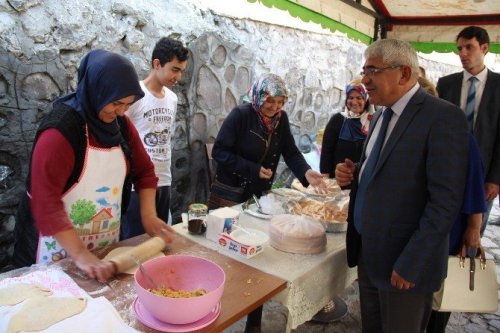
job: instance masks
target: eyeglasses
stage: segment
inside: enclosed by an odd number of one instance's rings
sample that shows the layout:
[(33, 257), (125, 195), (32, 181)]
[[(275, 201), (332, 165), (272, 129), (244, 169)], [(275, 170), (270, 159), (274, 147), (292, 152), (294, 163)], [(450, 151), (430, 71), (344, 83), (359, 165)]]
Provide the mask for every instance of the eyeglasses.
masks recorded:
[(381, 68), (373, 67), (369, 67), (363, 68), (363, 69), (360, 73), (361, 76), (366, 76), (373, 77), (374, 75), (389, 69), (395, 69), (400, 67), (403, 65), (393, 65), (395, 66), (390, 66)]

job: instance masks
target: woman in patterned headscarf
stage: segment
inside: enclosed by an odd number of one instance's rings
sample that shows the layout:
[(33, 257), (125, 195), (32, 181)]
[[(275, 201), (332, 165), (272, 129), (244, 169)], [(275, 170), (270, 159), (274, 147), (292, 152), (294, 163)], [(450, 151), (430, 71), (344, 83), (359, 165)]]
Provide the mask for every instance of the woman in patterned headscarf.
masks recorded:
[(322, 143), (320, 166), (321, 173), (326, 174), (331, 178), (335, 178), (335, 166), (347, 158), (355, 162), (359, 161), (362, 151), (363, 146), (367, 133), (372, 113), (366, 89), (358, 79), (350, 83), (346, 88), (346, 93), (345, 110), (332, 116), (325, 128)]
[[(271, 188), (280, 157), (283, 156), (287, 165), (306, 188), (310, 184), (324, 189), (326, 186), (320, 173), (311, 169), (298, 149), (292, 136), (287, 115), (282, 109), (287, 101), (288, 93), (285, 83), (279, 76), (272, 74), (266, 74), (256, 81), (243, 99), (245, 103), (234, 108), (224, 121), (216, 139), (211, 156), (217, 163), (216, 177), (212, 185), (209, 202), (209, 209), (234, 205), (246, 201), (254, 194), (258, 196)], [(248, 314), (245, 332), (250, 333), (260, 332), (262, 306)]]
[(255, 82), (244, 99), (245, 103), (234, 108), (224, 121), (216, 139), (211, 156), (217, 163), (216, 177), (211, 189), (209, 204), (211, 209), (226, 206), (231, 206), (245, 201), (253, 195), (260, 195), (271, 188), (280, 157), (283, 156), (287, 165), (304, 186), (310, 185), (325, 187), (321, 174), (311, 169), (298, 149), (291, 133), (289, 121), (286, 113), (282, 110), (288, 97), (288, 93), (285, 83), (279, 76), (272, 74), (266, 74)]

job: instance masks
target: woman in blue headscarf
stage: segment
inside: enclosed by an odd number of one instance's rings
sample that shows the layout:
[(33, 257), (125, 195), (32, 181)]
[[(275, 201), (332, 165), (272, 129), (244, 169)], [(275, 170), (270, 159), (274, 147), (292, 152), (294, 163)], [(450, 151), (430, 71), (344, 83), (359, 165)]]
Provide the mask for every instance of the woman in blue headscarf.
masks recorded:
[(132, 183), (139, 192), (144, 227), (148, 234), (161, 236), (167, 241), (173, 241), (173, 230), (157, 217), (154, 202), (157, 180), (153, 165), (144, 149), (136, 129), (124, 115), (129, 106), (145, 95), (138, 83), (138, 78), (131, 62), (123, 56), (102, 50), (95, 50), (88, 53), (83, 59), (78, 70), (78, 83), (76, 91), (56, 100), (51, 111), (43, 120), (36, 134), (32, 155), (26, 195), (20, 202), (15, 232), (16, 242), (13, 260), (16, 267), (25, 266), (35, 263), (48, 263), (70, 256), (75, 264), (88, 275), (101, 281), (107, 280), (115, 271), (112, 263), (99, 260), (90, 250), (101, 248), (118, 241), (121, 213), (125, 207)]
[(360, 161), (363, 146), (367, 133), (372, 113), (366, 89), (360, 81), (356, 80), (350, 83), (346, 88), (346, 93), (345, 110), (332, 116), (325, 129), (322, 141), (320, 164), (320, 172), (327, 175), (331, 178), (335, 178), (335, 166), (339, 163), (344, 162), (347, 157), (354, 162)]

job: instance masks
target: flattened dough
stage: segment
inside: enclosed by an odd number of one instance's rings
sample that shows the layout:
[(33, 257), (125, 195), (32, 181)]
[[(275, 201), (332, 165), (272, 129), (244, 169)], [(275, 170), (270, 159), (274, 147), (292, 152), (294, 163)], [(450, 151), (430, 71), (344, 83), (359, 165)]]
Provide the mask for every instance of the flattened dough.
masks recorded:
[(50, 290), (44, 287), (39, 285), (23, 283), (19, 283), (0, 289), (0, 306), (10, 305), (14, 305), (19, 303), (29, 298), (37, 296), (48, 296), (52, 294)]
[[(113, 258), (118, 256), (123, 253), (124, 253), (133, 248), (134, 247), (129, 247), (125, 246), (123, 247), (119, 247), (112, 250), (102, 259), (110, 261)], [(133, 275), (137, 269), (137, 267), (135, 266), (123, 272), (124, 273)], [(161, 257), (166, 255), (162, 251), (158, 253), (149, 259), (151, 259)]]
[(79, 313), (85, 309), (87, 301), (85, 298), (69, 297), (49, 297), (37, 296), (26, 300), (19, 311), (11, 317), (8, 327), (8, 333), (14, 333), (24, 331), (28, 332), (33, 331), (38, 331), (46, 329), (56, 323)]

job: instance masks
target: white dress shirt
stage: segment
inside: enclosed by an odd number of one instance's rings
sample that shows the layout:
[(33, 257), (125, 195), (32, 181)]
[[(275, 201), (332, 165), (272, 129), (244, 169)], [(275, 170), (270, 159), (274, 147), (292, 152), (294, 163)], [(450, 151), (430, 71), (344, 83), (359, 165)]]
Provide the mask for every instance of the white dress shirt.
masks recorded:
[(473, 75), (466, 71), (464, 72), (461, 90), (460, 108), (465, 112), (466, 105), (468, 92), (471, 82), (469, 81), (470, 77), (474, 76), (477, 78), (476, 85), (476, 91), (474, 109), (474, 122), (475, 122), (480, 103), (486, 82), (487, 78), (488, 70), (485, 65), (485, 68), (481, 72), (476, 75)]
[[(395, 103), (389, 107), (392, 109), (393, 113), (392, 117), (388, 125), (386, 135), (382, 149), (380, 153), (382, 153), (384, 147), (403, 111), (406, 107), (410, 100), (420, 87), (421, 86), (417, 83), (405, 94)], [(382, 114), (378, 119), (366, 147), (366, 157), (361, 168), (359, 175), (359, 179), (361, 179), (361, 175), (364, 169), (364, 165), (370, 154), (373, 148), (373, 146), (379, 133), (382, 122)]]

